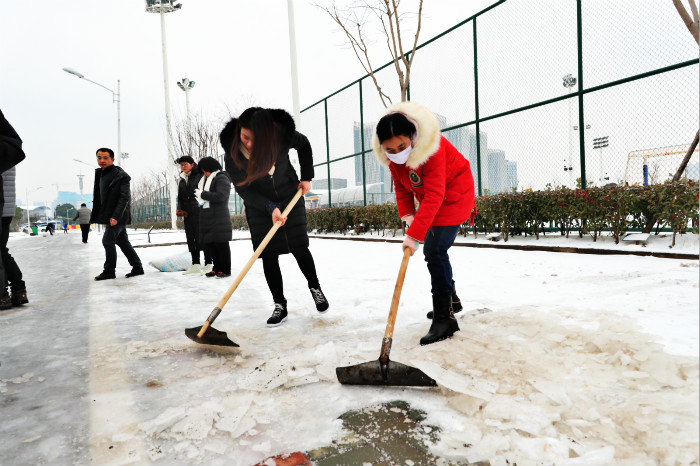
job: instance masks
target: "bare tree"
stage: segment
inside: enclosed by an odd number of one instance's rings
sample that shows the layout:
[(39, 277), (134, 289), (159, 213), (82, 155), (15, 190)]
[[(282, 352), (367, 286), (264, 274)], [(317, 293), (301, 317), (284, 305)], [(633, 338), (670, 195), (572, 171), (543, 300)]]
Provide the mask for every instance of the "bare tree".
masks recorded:
[(388, 94), (383, 91), (377, 79), (370, 59), (369, 44), (366, 31), (368, 17), (371, 13), (381, 22), (382, 30), (386, 39), (386, 44), (392, 58), (397, 75), (401, 92), (401, 100), (406, 101), (410, 78), (410, 74), (421, 28), (421, 24), (423, 0), (418, 0), (417, 25), (412, 47), (407, 57), (404, 47), (401, 26), (405, 15), (399, 12), (401, 0), (357, 0), (346, 10), (339, 10), (335, 3), (328, 7), (315, 4), (325, 10), (340, 27), (347, 37), (356, 56), (364, 69), (372, 79), (383, 105), (387, 107), (392, 101)]
[(686, 10), (681, 0), (672, 0), (672, 1), (683, 21), (697, 43), (700, 44), (699, 33), (699, 26), (700, 22), (698, 12), (698, 7), (695, 3), (695, 0), (687, 0), (692, 16)]
[(219, 137), (220, 125), (214, 121), (206, 120), (200, 113), (192, 117), (189, 121), (183, 120), (176, 122), (175, 127), (175, 152), (176, 158), (187, 155), (191, 156), (195, 161), (208, 156), (218, 158), (219, 151)]

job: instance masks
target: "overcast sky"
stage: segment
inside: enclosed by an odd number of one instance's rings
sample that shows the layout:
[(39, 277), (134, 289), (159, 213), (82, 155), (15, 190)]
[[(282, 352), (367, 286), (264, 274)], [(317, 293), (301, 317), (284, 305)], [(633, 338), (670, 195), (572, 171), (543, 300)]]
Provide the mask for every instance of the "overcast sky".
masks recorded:
[[(63, 66), (73, 68), (92, 80), (114, 90), (121, 79), (121, 151), (131, 154), (123, 167), (137, 180), (166, 162), (165, 116), (160, 15), (145, 12), (144, 0), (97, 1), (91, 0), (52, 1), (48, 0), (4, 2), (0, 9), (0, 34), (2, 71), (0, 75), (0, 107), (23, 139), (27, 158), (18, 168), (17, 197), (23, 202), (27, 188), (32, 205), (53, 201), (59, 190), (78, 192), (78, 174), (86, 174), (84, 191), (92, 191), (92, 168), (74, 161), (75, 157), (94, 167), (96, 148), (105, 146), (117, 149), (117, 111), (109, 91), (62, 71)], [(176, 85), (184, 76), (196, 82), (190, 94), (191, 111), (215, 120), (240, 111), (252, 104), (292, 109), (287, 11), (287, 0), (244, 1), (212, 0), (182, 0), (182, 10), (165, 15), (170, 99), (174, 120), (185, 118), (185, 95)], [(308, 0), (294, 0), (300, 101), (302, 109), (365, 74), (342, 34), (325, 12)], [(494, 0), (438, 0), (425, 2), (421, 43), (492, 4)], [(375, 66), (386, 63), (390, 58), (379, 43)], [(338, 6), (348, 5), (350, 0), (340, 0)], [(403, 2), (406, 8), (416, 2)]]

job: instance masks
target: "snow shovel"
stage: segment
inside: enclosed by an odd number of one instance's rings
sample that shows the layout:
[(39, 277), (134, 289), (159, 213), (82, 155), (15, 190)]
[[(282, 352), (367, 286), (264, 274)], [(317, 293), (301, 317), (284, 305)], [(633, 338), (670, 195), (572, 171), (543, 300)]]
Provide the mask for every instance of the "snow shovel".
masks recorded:
[[(185, 329), (185, 335), (192, 340), (198, 343), (211, 345), (240, 347), (240, 346), (228, 338), (226, 333), (218, 330), (210, 326), (216, 319), (231, 296), (274, 235), (282, 224), (282, 222), (278, 220), (272, 227), (234, 281), (201, 327), (197, 327)], [(300, 188), (282, 213), (282, 217), (287, 217), (302, 195), (302, 191)]]
[(350, 366), (336, 368), (336, 374), (340, 384), (363, 385), (410, 386), (437, 386), (436, 381), (431, 378), (419, 369), (389, 360), (389, 356), (400, 296), (410, 256), (411, 250), (405, 247), (404, 254), (392, 299), (388, 320), (382, 344), (380, 356), (378, 360)]

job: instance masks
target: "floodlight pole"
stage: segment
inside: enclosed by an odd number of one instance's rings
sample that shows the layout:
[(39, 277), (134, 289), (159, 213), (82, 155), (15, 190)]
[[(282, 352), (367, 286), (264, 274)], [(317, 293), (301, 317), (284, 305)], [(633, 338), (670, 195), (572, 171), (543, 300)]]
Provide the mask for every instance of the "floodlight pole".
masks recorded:
[[(570, 98), (566, 100), (568, 100), (568, 106), (569, 120), (568, 129), (567, 133), (569, 142), (569, 153), (568, 168), (569, 174), (570, 184), (572, 188), (576, 188), (575, 180), (573, 172), (572, 157), (572, 99)], [(563, 86), (567, 88), (570, 96), (572, 88), (576, 85), (577, 80), (570, 74), (566, 74), (568, 75), (563, 76)]]
[(181, 8), (180, 4), (173, 5), (173, 0), (146, 0), (146, 12), (159, 13), (160, 17), (161, 27), (162, 54), (163, 66), (166, 123), (167, 155), (168, 192), (170, 200), (171, 228), (176, 230), (176, 197), (177, 189), (175, 176), (174, 153), (174, 147), (171, 126), (171, 113), (168, 80), (167, 50), (166, 45), (165, 22), (165, 13), (176, 11)]

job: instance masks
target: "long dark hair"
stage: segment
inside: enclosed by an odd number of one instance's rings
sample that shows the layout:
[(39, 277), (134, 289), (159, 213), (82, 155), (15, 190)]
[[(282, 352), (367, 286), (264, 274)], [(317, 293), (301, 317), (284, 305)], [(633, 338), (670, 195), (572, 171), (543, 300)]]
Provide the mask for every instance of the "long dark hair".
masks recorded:
[(239, 117), (231, 150), (232, 160), (239, 169), (243, 169), (245, 158), (240, 150), (243, 145), (240, 138), (241, 129), (246, 128), (253, 134), (254, 142), (247, 168), (247, 177), (237, 185), (244, 186), (266, 175), (277, 161), (280, 146), (277, 129), (271, 114), (267, 109), (256, 107), (247, 108)]
[(412, 140), (414, 138), (416, 131), (414, 124), (409, 121), (406, 116), (400, 113), (389, 113), (380, 119), (376, 128), (376, 133), (380, 143), (381, 143), (395, 136), (405, 136)]

